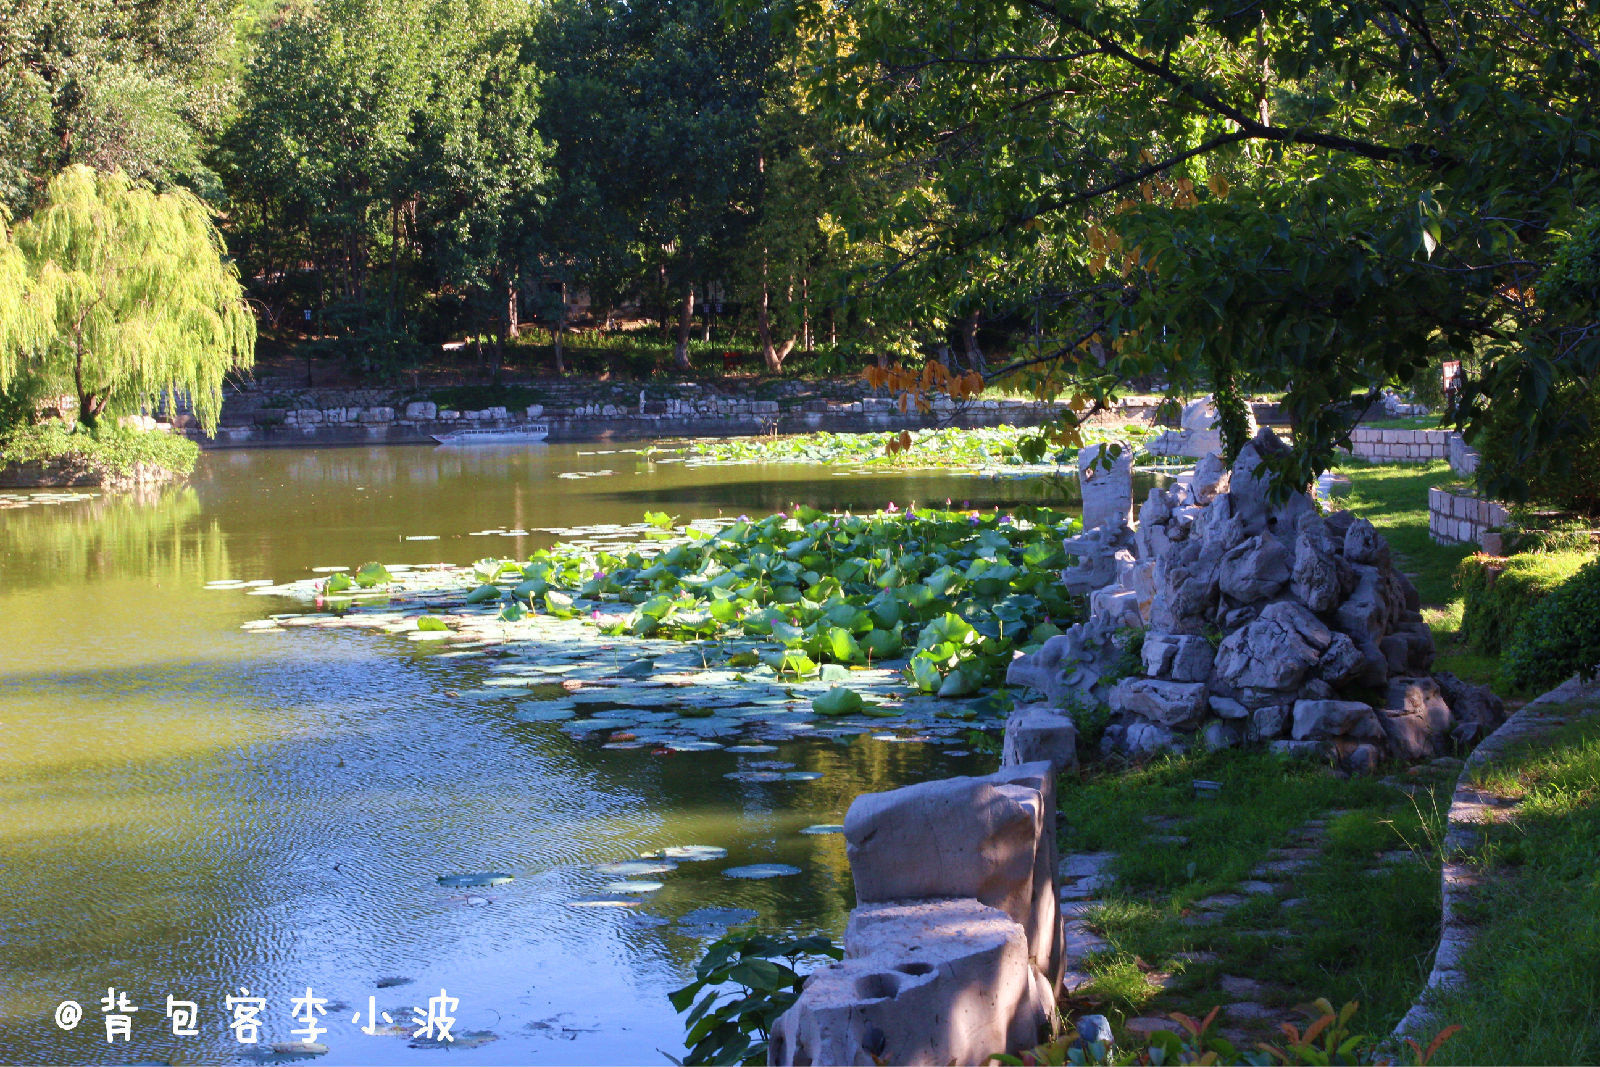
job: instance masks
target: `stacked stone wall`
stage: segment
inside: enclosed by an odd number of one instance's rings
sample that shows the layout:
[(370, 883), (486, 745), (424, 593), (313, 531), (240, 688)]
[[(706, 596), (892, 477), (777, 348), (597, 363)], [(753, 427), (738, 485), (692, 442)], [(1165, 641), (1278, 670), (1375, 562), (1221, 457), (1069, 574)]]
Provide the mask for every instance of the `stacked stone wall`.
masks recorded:
[(1509, 512), (1505, 506), (1472, 494), (1452, 492), (1446, 489), (1434, 488), (1429, 490), (1429, 533), (1435, 542), (1441, 544), (1478, 544), (1482, 542), (1483, 535), (1492, 528), (1505, 525), (1509, 519)]
[(1351, 432), (1352, 454), (1360, 459), (1372, 462), (1426, 462), (1451, 458), (1451, 438), (1459, 435), (1447, 430), (1411, 430), (1358, 427)]

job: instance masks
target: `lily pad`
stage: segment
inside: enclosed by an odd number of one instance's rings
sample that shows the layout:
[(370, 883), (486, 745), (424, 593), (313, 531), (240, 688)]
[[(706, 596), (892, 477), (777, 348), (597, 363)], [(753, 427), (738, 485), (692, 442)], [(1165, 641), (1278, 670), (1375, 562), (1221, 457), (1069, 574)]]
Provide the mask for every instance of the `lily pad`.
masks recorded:
[(739, 879), (761, 879), (797, 875), (802, 873), (800, 868), (791, 865), (774, 863), (761, 863), (730, 868), (723, 871), (724, 876)]
[(408, 1047), (422, 1049), (438, 1049), (442, 1048), (459, 1049), (470, 1049), (480, 1047), (498, 1040), (499, 1036), (488, 1030), (474, 1030), (452, 1035), (450, 1040), (442, 1040), (435, 1038), (421, 1038), (411, 1041)]
[(514, 881), (514, 876), (504, 872), (484, 872), (471, 874), (440, 876), (436, 879), (439, 885), (452, 888), (492, 886), (497, 886)]
[(823, 778), (823, 773), (815, 771), (789, 771), (782, 774), (785, 781), (813, 781)]
[(639, 900), (620, 897), (589, 897), (572, 900), (568, 902), (568, 907), (581, 908), (633, 908), (638, 906)]
[(737, 771), (724, 774), (724, 778), (738, 782), (761, 783), (769, 783), (782, 781), (785, 777), (783, 772), (773, 771)]
[(799, 833), (810, 835), (817, 835), (840, 834), (844, 833), (844, 828), (842, 824), (816, 824), (802, 829)]
[(639, 859), (606, 863), (594, 866), (596, 871), (607, 876), (622, 878), (632, 878), (669, 873), (676, 870), (676, 863), (667, 861)]
[(703, 907), (685, 913), (676, 920), (680, 925), (726, 927), (742, 924), (757, 918), (759, 913), (751, 909), (730, 907)]
[(633, 880), (622, 880), (609, 883), (603, 888), (607, 893), (624, 894), (641, 894), (654, 892), (664, 887), (664, 883), (657, 881)]
[(743, 754), (770, 753), (778, 751), (778, 746), (769, 744), (739, 744), (725, 747), (726, 752)]
[(542, 706), (538, 704), (525, 705), (514, 712), (512, 717), (519, 721), (528, 723), (561, 721), (573, 719), (576, 713), (571, 707), (561, 703), (551, 703)]
[(699, 845), (682, 845), (680, 846), (671, 846), (661, 849), (658, 854), (664, 859), (689, 862), (719, 860), (727, 856), (727, 850), (723, 847)]

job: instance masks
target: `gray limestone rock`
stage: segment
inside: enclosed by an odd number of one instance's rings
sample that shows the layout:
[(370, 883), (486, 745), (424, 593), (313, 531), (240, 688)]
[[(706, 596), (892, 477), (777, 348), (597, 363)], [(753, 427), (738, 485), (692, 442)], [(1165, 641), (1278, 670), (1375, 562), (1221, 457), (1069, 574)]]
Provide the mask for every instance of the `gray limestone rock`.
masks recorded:
[(1389, 561), (1389, 551), (1386, 543), (1368, 520), (1356, 518), (1350, 525), (1344, 537), (1343, 550), (1344, 558), (1352, 564), (1388, 565)]
[(1284, 705), (1268, 705), (1256, 709), (1250, 716), (1249, 735), (1254, 740), (1265, 740), (1281, 737), (1288, 722), (1289, 708)]
[(1365, 704), (1352, 701), (1326, 700), (1297, 700), (1293, 706), (1292, 739), (1297, 740), (1324, 740), (1345, 737), (1361, 740), (1383, 740), (1384, 732), (1373, 709)]
[(1218, 719), (1207, 722), (1201, 733), (1201, 739), (1206, 748), (1213, 750), (1237, 746), (1244, 739), (1245, 731), (1241, 723)]
[(1453, 735), (1459, 742), (1474, 743), (1481, 740), (1505, 721), (1506, 713), (1503, 701), (1487, 687), (1465, 682), (1450, 672), (1438, 672), (1434, 677), (1455, 721)]
[(1019, 706), (1009, 716), (1005, 726), (1001, 762), (1004, 767), (1047, 761), (1057, 773), (1078, 767), (1076, 724), (1067, 712), (1043, 704)]
[(1204, 504), (1209, 503), (1217, 494), (1226, 492), (1228, 488), (1229, 469), (1219, 452), (1209, 452), (1197, 462), (1191, 484), (1198, 502)]
[(840, 1064), (978, 1064), (1000, 1050), (1024, 1050), (1050, 1034), (1056, 994), (1029, 963), (1028, 944), (1021, 928), (1004, 913), (970, 898), (876, 904), (856, 909), (846, 930), (846, 958), (811, 972), (797, 1001), (775, 1022), (768, 1051), (768, 1063), (783, 1065)]
[(1228, 551), (1222, 558), (1217, 579), (1221, 591), (1240, 603), (1248, 604), (1268, 599), (1276, 595), (1290, 579), (1293, 559), (1277, 537), (1259, 535), (1249, 538)]
[(1121, 747), (1129, 754), (1137, 758), (1145, 758), (1167, 752), (1180, 750), (1184, 748), (1173, 731), (1159, 724), (1143, 721), (1135, 721), (1126, 726)]
[(1212, 671), (1216, 651), (1204, 637), (1151, 632), (1146, 634), (1142, 648), (1144, 674), (1154, 677), (1162, 677), (1181, 682), (1202, 682), (1208, 679)]
[(1132, 447), (1124, 442), (1086, 445), (1079, 453), (1078, 466), (1082, 494), (1083, 526), (1085, 530), (1100, 528), (1122, 529), (1129, 526), (1132, 514)]
[(1213, 693), (1209, 698), (1209, 706), (1211, 711), (1224, 719), (1246, 719), (1250, 714), (1249, 710), (1236, 700)]
[(1199, 722), (1207, 706), (1206, 684), (1199, 682), (1188, 683), (1148, 678), (1127, 678), (1119, 682), (1112, 690), (1109, 703), (1113, 711), (1129, 714), (1167, 726), (1191, 726)]
[(1217, 674), (1233, 687), (1288, 691), (1298, 685), (1318, 664), (1320, 654), (1283, 615), (1265, 615), (1225, 637), (1218, 651), (1216, 666)]
[(1329, 645), (1323, 653), (1318, 666), (1318, 676), (1335, 687), (1352, 682), (1361, 675), (1366, 665), (1366, 659), (1361, 650), (1347, 634), (1335, 632), (1331, 637)]

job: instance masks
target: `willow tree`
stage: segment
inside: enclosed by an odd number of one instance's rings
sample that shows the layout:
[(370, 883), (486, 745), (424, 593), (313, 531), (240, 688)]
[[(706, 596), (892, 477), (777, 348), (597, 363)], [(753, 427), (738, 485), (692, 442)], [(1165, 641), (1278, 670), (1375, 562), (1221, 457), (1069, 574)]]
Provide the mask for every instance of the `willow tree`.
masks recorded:
[(73, 165), (51, 180), (39, 208), (0, 247), (0, 271), (17, 273), (21, 298), (0, 298), (0, 391), (19, 379), (34, 379), (51, 392), (77, 396), (79, 421), (92, 429), (103, 414), (135, 410), (185, 396), (204, 429), (214, 431), (220, 411), (222, 380), (227, 372), (253, 363), (256, 324), (244, 301), (241, 284), (208, 208), (190, 192), (178, 189), (158, 194), (135, 184), (122, 171), (103, 173)]

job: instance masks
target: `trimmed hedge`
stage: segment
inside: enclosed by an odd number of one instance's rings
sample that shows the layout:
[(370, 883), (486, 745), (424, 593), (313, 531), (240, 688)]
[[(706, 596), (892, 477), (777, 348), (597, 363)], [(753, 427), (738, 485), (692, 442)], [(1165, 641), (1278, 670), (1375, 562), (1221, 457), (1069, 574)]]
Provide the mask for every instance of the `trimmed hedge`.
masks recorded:
[(1595, 556), (1591, 552), (1560, 551), (1521, 553), (1505, 559), (1475, 554), (1461, 561), (1455, 573), (1455, 585), (1463, 593), (1463, 614), (1460, 635), (1462, 642), (1473, 651), (1491, 655), (1501, 654), (1507, 649), (1519, 625), (1529, 611)]
[(1592, 679), (1600, 666), (1600, 558), (1591, 557), (1579, 570), (1527, 611), (1507, 648), (1501, 664), (1501, 676), (1512, 687), (1527, 690), (1545, 689), (1561, 683), (1575, 672)]

